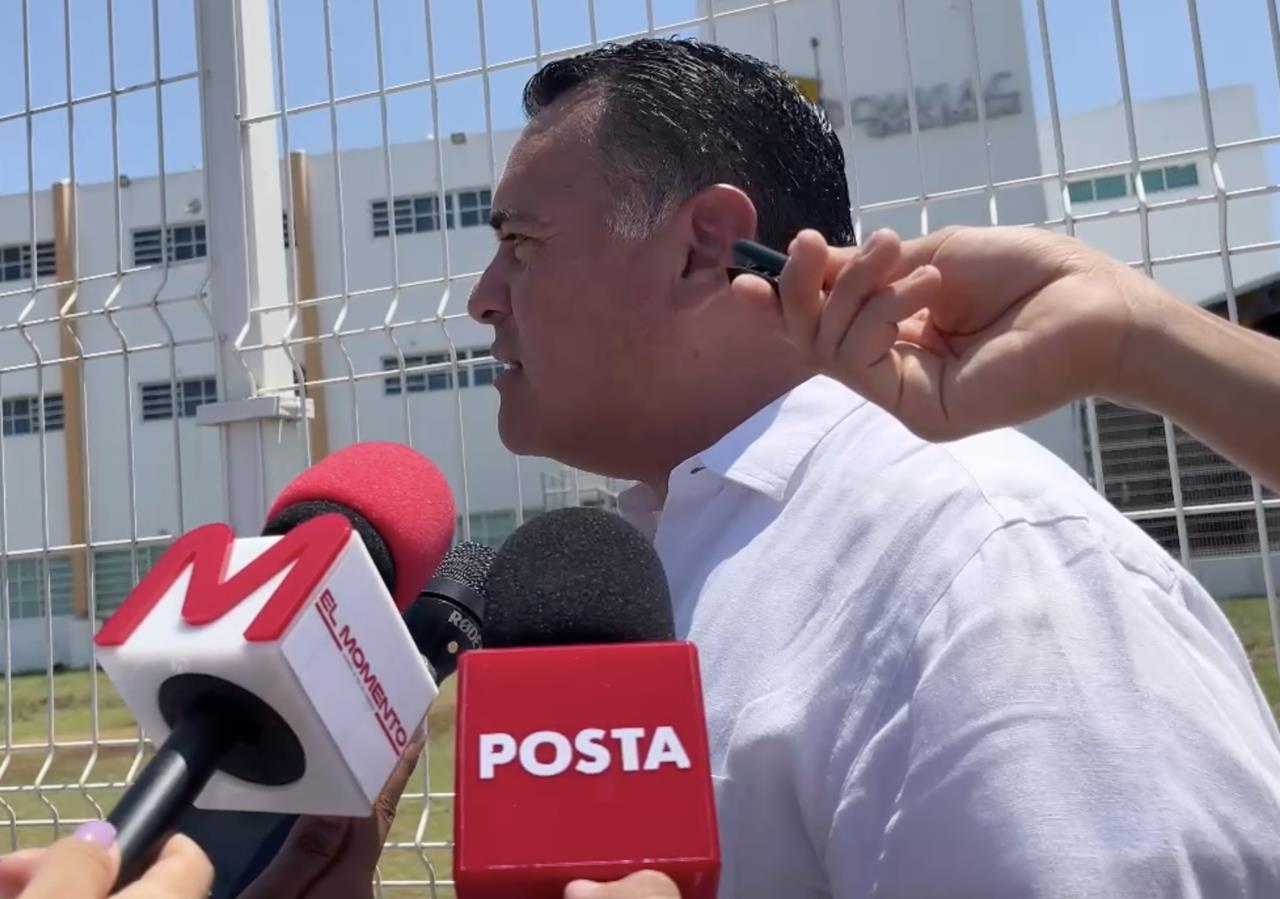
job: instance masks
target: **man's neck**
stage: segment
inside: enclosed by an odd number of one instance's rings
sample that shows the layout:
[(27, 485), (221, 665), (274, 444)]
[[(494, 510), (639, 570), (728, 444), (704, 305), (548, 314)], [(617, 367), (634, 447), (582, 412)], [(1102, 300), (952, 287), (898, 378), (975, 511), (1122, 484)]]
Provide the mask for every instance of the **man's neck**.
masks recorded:
[(758, 412), (811, 377), (812, 373), (805, 371), (796, 371), (788, 374), (780, 373), (762, 378), (754, 385), (718, 399), (700, 412), (695, 421), (682, 430), (671, 443), (672, 449), (649, 471), (636, 478), (656, 495), (660, 504), (665, 504), (670, 476), (677, 467), (693, 456), (713, 446)]

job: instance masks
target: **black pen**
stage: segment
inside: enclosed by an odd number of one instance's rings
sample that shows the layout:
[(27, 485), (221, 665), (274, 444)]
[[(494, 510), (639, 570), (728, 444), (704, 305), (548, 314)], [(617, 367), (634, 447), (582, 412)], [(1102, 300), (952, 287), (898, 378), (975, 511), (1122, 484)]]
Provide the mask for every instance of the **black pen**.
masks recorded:
[(762, 278), (769, 282), (777, 293), (778, 288), (777, 279), (788, 258), (786, 255), (754, 241), (740, 238), (733, 243), (733, 265), (729, 269), (730, 280), (742, 274), (752, 274)]
[(744, 239), (734, 241), (733, 247), (735, 259), (739, 266), (747, 270), (775, 277), (779, 276), (789, 257), (785, 254), (753, 241)]

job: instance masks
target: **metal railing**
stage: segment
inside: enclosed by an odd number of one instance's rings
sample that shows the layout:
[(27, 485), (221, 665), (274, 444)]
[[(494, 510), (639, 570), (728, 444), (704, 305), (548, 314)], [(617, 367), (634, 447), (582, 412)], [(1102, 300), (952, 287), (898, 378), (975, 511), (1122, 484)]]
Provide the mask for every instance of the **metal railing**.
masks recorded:
[[(38, 4), (20, 0), (0, 60), (0, 109), (0, 567), (3, 617), (3, 746), (0, 750), (0, 849), (45, 844), (81, 820), (101, 816), (144, 761), (150, 747), (93, 661), (91, 631), (174, 535), (213, 519), (254, 534), (273, 491), (329, 450), (359, 439), (396, 439), (421, 449), (443, 469), (459, 498), (459, 537), (497, 540), (539, 507), (615, 501), (622, 485), (506, 453), (497, 440), (487, 331), (466, 318), (465, 296), (491, 254), (486, 205), (518, 128), (521, 81), (544, 62), (613, 40), (678, 33), (721, 42), (760, 55), (815, 83), (846, 148), (857, 236), (886, 223), (915, 234), (955, 221), (1035, 225), (1081, 236), (1154, 277), (1193, 287), (1239, 321), (1242, 295), (1280, 280), (1278, 75), (1280, 43), (1276, 4), (1167, 4), (1159, 14), (1178, 17), (1195, 82), (1172, 90), (1181, 142), (1154, 145), (1159, 103), (1134, 89), (1134, 53), (1144, 39), (1125, 1), (969, 0), (941, 6), (919, 0), (587, 0), (579, 17), (564, 15), (564, 4), (374, 0), (215, 0)], [(1058, 452), (1191, 569), (1268, 598), (1273, 635), (1280, 633), (1273, 553), (1280, 548), (1280, 501), (1164, 419), (1094, 400), (1062, 412)], [(404, 799), (379, 872), (382, 893), (450, 895), (451, 692), (430, 716), (436, 737)], [(1259, 38), (1244, 49), (1258, 74), (1243, 93), (1214, 80), (1210, 61), (1225, 23)], [(1110, 103), (1082, 103), (1073, 86), (1093, 76), (1060, 58), (1062, 39), (1084, 44), (1117, 75)], [(1194, 165), (1196, 184), (1161, 194), (1148, 188), (1152, 168)], [(1078, 183), (1120, 174), (1125, 191), (1108, 201), (1080, 201)], [(1019, 102), (993, 115), (982, 87), (1006, 70)]]

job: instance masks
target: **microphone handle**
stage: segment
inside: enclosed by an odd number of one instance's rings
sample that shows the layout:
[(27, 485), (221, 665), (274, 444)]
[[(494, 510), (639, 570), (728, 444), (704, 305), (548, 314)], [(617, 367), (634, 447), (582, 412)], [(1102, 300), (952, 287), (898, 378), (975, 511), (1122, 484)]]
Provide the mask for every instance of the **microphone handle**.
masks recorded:
[(113, 893), (137, 879), (153, 861), (165, 840), (177, 830), (180, 818), (189, 809), (236, 741), (239, 730), (234, 720), (210, 704), (190, 710), (175, 727), (136, 781), (123, 795), (107, 819), (116, 829), (116, 843), (121, 853), (120, 871)]

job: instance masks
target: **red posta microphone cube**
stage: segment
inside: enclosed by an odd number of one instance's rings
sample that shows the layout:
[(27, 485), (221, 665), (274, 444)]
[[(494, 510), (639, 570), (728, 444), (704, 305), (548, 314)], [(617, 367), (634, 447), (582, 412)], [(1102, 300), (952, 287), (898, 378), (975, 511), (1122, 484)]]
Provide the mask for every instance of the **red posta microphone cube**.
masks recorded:
[(685, 899), (716, 896), (720, 859), (704, 712), (696, 648), (688, 642), (649, 642), (470, 651), (459, 665), (458, 723), (456, 732), (455, 879), (459, 899), (494, 899), (516, 897), (559, 899), (567, 882), (581, 877), (608, 882), (644, 868), (661, 870), (677, 882)]

